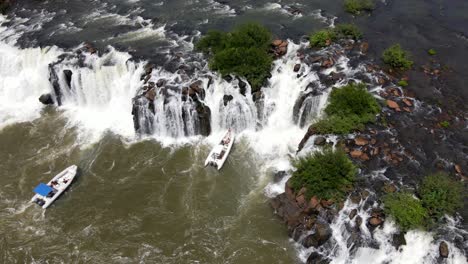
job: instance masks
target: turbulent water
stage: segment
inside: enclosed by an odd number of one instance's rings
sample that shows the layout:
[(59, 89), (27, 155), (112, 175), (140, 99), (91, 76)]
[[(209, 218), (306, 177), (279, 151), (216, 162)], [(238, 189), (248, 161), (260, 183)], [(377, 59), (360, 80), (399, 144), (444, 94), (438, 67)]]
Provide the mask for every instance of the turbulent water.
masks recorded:
[[(296, 101), (307, 92), (310, 83), (318, 83), (318, 72), (303, 64), (299, 79), (293, 69), (300, 61), (295, 53), (308, 44), (300, 39), (305, 22), (312, 28), (334, 25), (335, 16), (324, 12), (315, 4), (257, 1), (153, 1), (138, 0), (134, 1), (59, 1), (55, 3), (32, 1), (19, 2), (8, 17), (0, 15), (0, 207), (0, 263), (292, 263), (305, 261), (312, 249), (306, 249), (288, 240), (286, 229), (269, 207), (268, 198), (284, 191), (284, 179), (278, 183), (272, 183), (272, 172), (287, 169), (307, 128), (302, 125), (313, 122), (325, 106), (330, 87), (321, 87), (321, 95), (306, 98), (301, 107), (294, 113)], [(193, 51), (193, 42), (208, 28), (230, 28), (234, 24), (254, 19), (263, 22), (278, 35), (291, 38), (287, 55), (275, 61), (262, 99), (254, 102), (252, 97), (242, 95), (238, 80), (227, 81), (207, 69), (205, 58)], [(333, 237), (328, 248), (318, 250), (334, 259), (332, 263), (436, 263), (438, 241), (432, 234), (418, 231), (406, 234), (407, 245), (397, 251), (389, 241), (398, 228), (391, 223), (372, 234), (363, 223), (362, 229), (370, 245), (349, 245), (348, 213), (357, 206), (365, 224), (370, 209), (348, 203), (332, 226)], [(69, 164), (77, 164), (80, 169), (79, 179), (47, 212), (28, 203), (35, 184), (49, 179)], [(131, 102), (144, 86), (141, 77), (148, 62), (155, 64), (151, 80), (165, 79), (176, 90), (155, 99), (153, 112), (139, 109), (145, 133), (135, 133)], [(183, 100), (177, 89), (188, 86), (194, 80), (201, 80), (206, 93), (203, 102), (211, 111), (211, 135), (205, 138), (198, 133), (198, 117), (193, 105)], [(233, 128), (238, 135), (233, 151), (220, 173), (202, 165), (210, 149), (227, 128)], [(343, 56), (332, 70), (342, 72), (349, 78), (363, 69), (350, 66)], [(44, 107), (37, 99), (44, 93), (57, 94), (56, 87), (60, 87), (60, 102)], [(447, 263), (466, 263), (464, 252), (452, 246)], [(76, 57), (84, 42), (92, 42), (99, 50), (98, 54), (83, 53)], [(446, 226), (458, 234), (456, 219)], [(293, 5), (303, 9), (301, 14), (290, 13)], [(225, 104), (224, 95), (232, 95), (232, 100)], [(178, 68), (181, 63), (189, 67), (184, 72)], [(73, 72), (68, 81), (66, 71)], [(310, 145), (302, 153), (312, 150)]]

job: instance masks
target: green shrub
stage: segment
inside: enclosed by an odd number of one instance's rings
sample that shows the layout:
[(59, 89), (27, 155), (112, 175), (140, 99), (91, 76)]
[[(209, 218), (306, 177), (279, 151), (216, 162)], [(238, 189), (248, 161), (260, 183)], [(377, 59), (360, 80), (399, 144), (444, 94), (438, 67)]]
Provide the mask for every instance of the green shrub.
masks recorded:
[(345, 10), (350, 13), (355, 15), (359, 15), (362, 11), (372, 11), (375, 7), (373, 0), (345, 0), (344, 3)]
[(408, 86), (408, 82), (405, 80), (400, 80), (398, 83), (399, 86), (404, 87)]
[(439, 125), (443, 128), (449, 128), (450, 126), (450, 122), (445, 120), (445, 121), (440, 122)]
[(396, 222), (401, 228), (404, 231), (417, 228), (422, 228), (426, 227), (428, 218), (426, 209), (422, 205), (421, 201), (413, 197), (412, 193), (402, 192), (398, 192), (385, 195), (384, 200), (384, 205), (385, 213), (392, 216)]
[(351, 38), (355, 40), (361, 39), (362, 37), (362, 33), (357, 26), (356, 26), (352, 24), (337, 24), (334, 30), (338, 38)]
[(365, 85), (361, 83), (357, 84), (349, 84), (338, 89), (335, 89), (331, 92), (329, 101), (330, 101), (329, 105), (326, 107), (325, 112), (329, 115), (333, 115), (346, 116), (351, 114), (355, 114), (359, 116), (363, 116), (369, 114), (375, 115), (380, 112), (381, 109), (375, 98), (366, 90)]
[(459, 208), (463, 206), (463, 184), (454, 180), (448, 175), (443, 173), (437, 173), (439, 174), (428, 175), (423, 181), (419, 189), (419, 193), (422, 199), (422, 204), (428, 211), (430, 215), (436, 218), (439, 218), (445, 214), (453, 214)]
[(325, 108), (326, 118), (319, 121), (313, 125), (317, 133), (322, 134), (347, 134), (355, 130), (360, 130), (364, 129), (365, 124), (370, 123), (375, 121), (376, 115), (380, 112), (381, 108), (374, 97), (366, 90), (364, 84), (349, 84), (341, 88), (334, 89), (331, 93), (329, 99), (329, 105)]
[(313, 47), (325, 47), (333, 41), (336, 40), (336, 35), (334, 31), (330, 29), (325, 29), (316, 32), (310, 36), (310, 45)]
[(212, 70), (219, 71), (222, 75), (233, 74), (246, 78), (249, 82), (253, 90), (259, 89), (262, 85), (264, 81), (269, 75), (273, 58), (268, 52), (272, 37), (270, 32), (264, 27), (258, 24), (252, 23), (248, 23), (238, 27), (229, 33), (218, 31), (211, 31), (196, 44), (196, 49), (205, 53), (212, 54), (209, 65)]
[(436, 50), (434, 49), (429, 49), (428, 52), (428, 54), (432, 56), (437, 54)]
[(333, 199), (336, 201), (341, 201), (345, 197), (347, 192), (352, 188), (358, 170), (343, 151), (334, 151), (330, 149), (326, 149), (322, 152), (316, 152), (293, 162), (293, 164), (296, 169), (289, 182), (295, 191), (299, 191), (302, 187), (306, 187), (306, 198), (309, 199), (313, 196), (316, 196), (320, 199)]
[(399, 44), (395, 44), (384, 51), (382, 57), (384, 63), (394, 68), (398, 68), (404, 70), (410, 69), (412, 67), (413, 63), (414, 62), (409, 59), (409, 54), (405, 51), (403, 50)]
[(10, 4), (10, 2), (8, 1), (0, 0), (0, 14), (4, 14), (8, 11)]

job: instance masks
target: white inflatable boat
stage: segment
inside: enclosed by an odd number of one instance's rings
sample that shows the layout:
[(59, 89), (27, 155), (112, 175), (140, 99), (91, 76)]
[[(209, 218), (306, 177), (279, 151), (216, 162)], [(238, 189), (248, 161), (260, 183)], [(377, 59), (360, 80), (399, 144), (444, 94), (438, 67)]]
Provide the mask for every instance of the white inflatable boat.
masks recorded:
[(61, 172), (57, 175), (50, 181), (47, 184), (41, 183), (34, 189), (35, 194), (31, 200), (31, 202), (37, 203), (39, 205), (44, 209), (48, 207), (65, 191), (72, 182), (76, 175), (77, 171), (77, 165), (72, 165)]
[(229, 154), (233, 145), (235, 137), (234, 133), (229, 129), (224, 136), (220, 142), (220, 143), (215, 146), (208, 156), (205, 162), (205, 166), (209, 165), (214, 167), (218, 169), (219, 170), (221, 169)]

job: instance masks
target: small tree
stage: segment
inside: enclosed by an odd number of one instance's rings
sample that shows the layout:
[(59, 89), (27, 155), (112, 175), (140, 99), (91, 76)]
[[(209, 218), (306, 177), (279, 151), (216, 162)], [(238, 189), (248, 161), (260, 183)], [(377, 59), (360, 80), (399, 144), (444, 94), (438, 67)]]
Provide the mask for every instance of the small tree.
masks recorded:
[(411, 68), (414, 62), (409, 59), (409, 53), (403, 50), (399, 44), (395, 44), (384, 51), (382, 57), (384, 63), (394, 68), (397, 68), (403, 70), (407, 70)]
[(296, 170), (290, 180), (291, 187), (297, 191), (304, 187), (306, 188), (306, 198), (309, 199), (314, 195), (321, 199), (333, 199), (337, 201), (343, 200), (347, 193), (352, 187), (358, 170), (343, 151), (334, 151), (330, 149), (326, 149), (322, 152), (316, 152), (303, 158), (296, 160), (293, 164)]
[(410, 229), (421, 228), (425, 228), (427, 224), (427, 219), (428, 217), (426, 209), (423, 207), (421, 201), (413, 197), (412, 193), (403, 192), (394, 193), (388, 194), (384, 197), (384, 205), (385, 213), (392, 216), (404, 232)]
[(437, 173), (426, 177), (423, 181), (419, 189), (419, 193), (422, 199), (422, 204), (428, 211), (430, 215), (436, 218), (439, 218), (445, 214), (453, 214), (459, 208), (463, 206), (463, 184), (454, 180), (448, 175), (443, 173)]
[(356, 26), (352, 24), (337, 24), (334, 30), (340, 39), (341, 38), (351, 38), (355, 40), (361, 39), (362, 37), (362, 33), (357, 26)]

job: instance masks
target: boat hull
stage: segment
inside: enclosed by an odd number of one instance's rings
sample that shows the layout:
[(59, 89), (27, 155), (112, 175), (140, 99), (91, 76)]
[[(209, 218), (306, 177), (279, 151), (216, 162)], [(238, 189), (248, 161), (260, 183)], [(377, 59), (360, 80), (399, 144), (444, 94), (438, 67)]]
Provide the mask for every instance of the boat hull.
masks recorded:
[[(205, 162), (205, 166), (212, 166), (220, 170), (223, 166), (232, 148), (235, 138), (234, 133), (229, 130), (228, 130), (223, 137), (223, 138), (220, 143), (217, 144), (209, 154)], [(223, 145), (223, 141), (227, 138), (229, 138), (229, 143)]]

